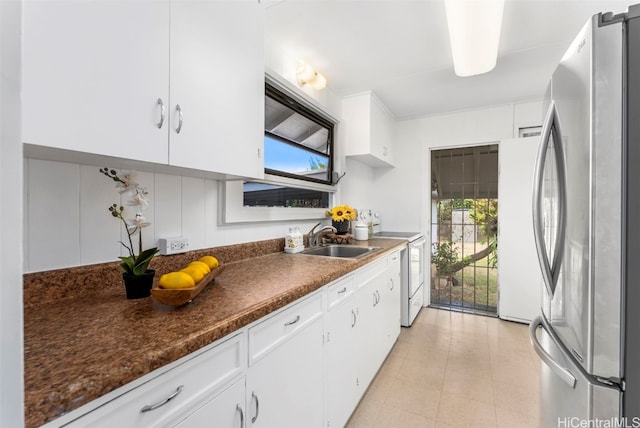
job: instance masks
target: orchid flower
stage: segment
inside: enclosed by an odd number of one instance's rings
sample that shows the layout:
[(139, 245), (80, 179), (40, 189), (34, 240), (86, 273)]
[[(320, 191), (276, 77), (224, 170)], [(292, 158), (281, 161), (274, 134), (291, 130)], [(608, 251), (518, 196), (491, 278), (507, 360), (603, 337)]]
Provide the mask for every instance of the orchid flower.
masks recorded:
[[(136, 212), (134, 218), (124, 219), (124, 207), (113, 203), (108, 209), (112, 216), (121, 220), (127, 233), (128, 241), (128, 245), (121, 241), (119, 242), (129, 251), (129, 256), (123, 257), (119, 257), (122, 262), (120, 265), (125, 272), (135, 275), (140, 275), (146, 272), (147, 267), (154, 255), (158, 252), (158, 248), (151, 248), (143, 251), (142, 240), (142, 228), (149, 226), (151, 223), (143, 216), (141, 211), (147, 208), (149, 204), (147, 197), (148, 193), (145, 187), (140, 185), (135, 181), (136, 175), (133, 171), (124, 173), (120, 175), (114, 169), (102, 168), (99, 171), (116, 183), (116, 187), (121, 195), (127, 195), (131, 198), (125, 202), (125, 205), (136, 207)], [(138, 254), (136, 257), (132, 236), (137, 233), (138, 235)]]
[(128, 232), (132, 233), (136, 231), (136, 229), (146, 227), (150, 225), (151, 223), (140, 213), (136, 213), (134, 218), (128, 219), (126, 220)]

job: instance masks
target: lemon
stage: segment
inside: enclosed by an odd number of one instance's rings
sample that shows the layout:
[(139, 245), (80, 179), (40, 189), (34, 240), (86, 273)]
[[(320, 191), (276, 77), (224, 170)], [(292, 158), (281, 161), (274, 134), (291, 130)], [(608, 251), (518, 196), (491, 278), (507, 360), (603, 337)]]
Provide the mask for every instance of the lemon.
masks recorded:
[(191, 288), (195, 286), (195, 281), (191, 276), (186, 273), (182, 272), (171, 272), (160, 276), (159, 283), (160, 287), (167, 289), (176, 289)]
[(208, 274), (211, 270), (207, 264), (201, 261), (194, 261), (190, 263), (189, 263), (187, 267), (192, 266), (194, 266), (202, 270), (205, 275)]
[(209, 255), (205, 256), (204, 256), (197, 260), (209, 265), (207, 266), (211, 269), (217, 268), (219, 266), (219, 262), (215, 257)]
[(193, 280), (196, 284), (198, 283), (204, 278), (205, 274), (200, 268), (193, 266), (188, 266), (180, 270), (180, 272), (183, 272), (189, 275)]

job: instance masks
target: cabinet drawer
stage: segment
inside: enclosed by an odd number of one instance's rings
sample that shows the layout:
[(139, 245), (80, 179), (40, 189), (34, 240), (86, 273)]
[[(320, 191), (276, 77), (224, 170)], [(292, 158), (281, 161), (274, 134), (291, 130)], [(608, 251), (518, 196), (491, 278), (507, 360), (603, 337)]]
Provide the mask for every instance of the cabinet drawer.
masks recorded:
[(280, 344), (285, 341), (312, 322), (317, 319), (322, 317), (323, 313), (323, 296), (320, 292), (313, 296), (293, 304), (292, 306), (249, 329), (249, 363), (250, 365), (270, 352)]
[(357, 271), (357, 282), (361, 285), (365, 284), (372, 279), (382, 274), (387, 269), (388, 263), (388, 256), (381, 259), (373, 262), (372, 262), (364, 267)]
[(341, 302), (353, 295), (355, 291), (355, 283), (353, 275), (350, 275), (349, 277), (339, 280), (327, 287), (328, 293), (328, 305), (330, 310)]
[(69, 426), (80, 427), (88, 426), (95, 427), (117, 427), (122, 428), (144, 427), (148, 428), (166, 426), (189, 411), (201, 406), (218, 388), (222, 388), (243, 372), (242, 355), (244, 343), (244, 334), (239, 334), (192, 358), (174, 368), (123, 394), (93, 411), (73, 421)]

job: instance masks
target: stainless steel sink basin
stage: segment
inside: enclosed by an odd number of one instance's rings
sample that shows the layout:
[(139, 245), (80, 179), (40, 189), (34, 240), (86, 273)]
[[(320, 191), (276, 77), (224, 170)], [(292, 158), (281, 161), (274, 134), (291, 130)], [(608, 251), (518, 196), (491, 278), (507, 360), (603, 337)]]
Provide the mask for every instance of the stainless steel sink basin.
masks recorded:
[(359, 258), (376, 251), (380, 249), (380, 247), (344, 246), (346, 245), (330, 245), (318, 247), (310, 248), (303, 251), (300, 254), (312, 255), (343, 258)]

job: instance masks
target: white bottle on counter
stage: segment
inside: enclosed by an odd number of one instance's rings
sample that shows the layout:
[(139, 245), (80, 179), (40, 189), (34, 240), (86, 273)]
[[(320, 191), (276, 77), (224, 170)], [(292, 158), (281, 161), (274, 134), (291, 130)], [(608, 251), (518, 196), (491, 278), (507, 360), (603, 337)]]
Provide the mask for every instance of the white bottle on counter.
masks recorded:
[(290, 227), (288, 233), (285, 237), (285, 246), (284, 251), (288, 253), (295, 253), (300, 252), (304, 250), (303, 236), (298, 226), (294, 227), (296, 228)]
[(368, 225), (360, 223), (355, 225), (354, 239), (356, 240), (365, 241), (369, 239)]

